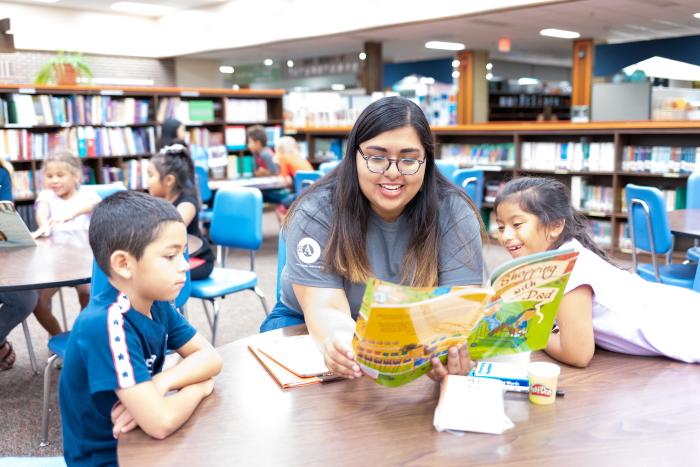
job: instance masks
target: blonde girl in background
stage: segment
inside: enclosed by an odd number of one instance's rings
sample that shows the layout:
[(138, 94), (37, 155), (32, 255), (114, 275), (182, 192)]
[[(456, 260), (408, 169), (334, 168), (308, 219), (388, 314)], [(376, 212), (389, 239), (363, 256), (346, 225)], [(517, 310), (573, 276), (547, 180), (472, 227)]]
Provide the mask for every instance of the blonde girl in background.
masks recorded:
[[(55, 232), (80, 231), (88, 231), (90, 214), (95, 206), (101, 199), (94, 191), (81, 188), (82, 166), (79, 158), (67, 150), (58, 150), (46, 157), (43, 167), (43, 181), (45, 189), (40, 192), (35, 204), (37, 228), (36, 235), (47, 236)], [(51, 299), (58, 289), (41, 289), (39, 293), (39, 300), (34, 312), (38, 321), (52, 336), (61, 332), (60, 325), (51, 312)], [(81, 309), (88, 305), (90, 289), (88, 284), (75, 286), (78, 293)]]

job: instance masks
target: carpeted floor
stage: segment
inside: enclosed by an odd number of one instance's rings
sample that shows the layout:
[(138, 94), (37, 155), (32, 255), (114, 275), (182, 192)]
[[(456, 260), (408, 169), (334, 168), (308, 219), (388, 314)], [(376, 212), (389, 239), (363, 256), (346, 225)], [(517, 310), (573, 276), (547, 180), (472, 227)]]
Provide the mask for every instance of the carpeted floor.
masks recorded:
[[(58, 370), (54, 374), (50, 399), (49, 437), (51, 444), (46, 447), (40, 447), (40, 436), (43, 377), (32, 373), (22, 329), (19, 325), (9, 336), (18, 356), (13, 369), (0, 373), (0, 425), (2, 432), (0, 439), (0, 457), (11, 456), (62, 456), (60, 418), (57, 403), (57, 392)], [(251, 292), (246, 291), (227, 297), (223, 302), (218, 328), (217, 346), (257, 333), (264, 314), (259, 299)], [(256, 255), (255, 267), (259, 277), (259, 284), (267, 298), (269, 307), (274, 306), (276, 285), (277, 238), (279, 225), (272, 210), (266, 210), (263, 219), (264, 240), (262, 248)], [(34, 347), (42, 372), (48, 355), (47, 335), (31, 315), (29, 322)], [(197, 300), (191, 300), (188, 304), (189, 320), (208, 339), (210, 334), (201, 303)], [(490, 269), (510, 258), (502, 248), (490, 244), (486, 249), (486, 259)], [(79, 310), (77, 296), (73, 289), (63, 288), (69, 324), (74, 320)], [(248, 268), (248, 253), (239, 251), (230, 253), (226, 266)], [(56, 316), (61, 316), (57, 296), (54, 305)]]

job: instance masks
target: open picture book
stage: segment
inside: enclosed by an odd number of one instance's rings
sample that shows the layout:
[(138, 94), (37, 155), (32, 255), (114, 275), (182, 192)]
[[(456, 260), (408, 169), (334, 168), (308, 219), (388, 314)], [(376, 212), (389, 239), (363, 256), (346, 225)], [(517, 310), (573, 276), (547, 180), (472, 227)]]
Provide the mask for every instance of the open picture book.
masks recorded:
[(0, 248), (7, 247), (13, 247), (34, 246), (36, 244), (29, 230), (11, 202), (7, 201), (0, 201)]
[(468, 343), (471, 358), (477, 360), (494, 356), (543, 349), (546, 345), (553, 326), (559, 304), (578, 254), (573, 250), (553, 250), (509, 261), (495, 270), (489, 279), (490, 288), (456, 287), (414, 288), (372, 279), (368, 282), (358, 318), (352, 345), (362, 371), (383, 385), (393, 387), (405, 384), (428, 372), (432, 367), (431, 359), (437, 357), (446, 364), (448, 348)]

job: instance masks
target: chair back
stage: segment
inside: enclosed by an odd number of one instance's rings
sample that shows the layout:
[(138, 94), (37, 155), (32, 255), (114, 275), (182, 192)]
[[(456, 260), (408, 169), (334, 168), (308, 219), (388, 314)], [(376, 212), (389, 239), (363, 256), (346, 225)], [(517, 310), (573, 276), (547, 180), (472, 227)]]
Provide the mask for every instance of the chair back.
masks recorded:
[(277, 272), (277, 281), (276, 298), (278, 303), (280, 301), (281, 293), (281, 274), (284, 267), (286, 263), (286, 240), (283, 229), (280, 229), (278, 240)]
[(211, 200), (212, 192), (209, 187), (208, 172), (207, 168), (203, 167), (199, 165), (195, 165), (195, 171), (196, 179), (200, 197), (202, 203), (207, 203)]
[(484, 173), (482, 170), (474, 169), (459, 169), (454, 172), (453, 177), (453, 181), (457, 186), (462, 188), (471, 199), (476, 204), (477, 208), (481, 209), (483, 201), (483, 193)]
[(673, 248), (673, 237), (670, 231), (663, 195), (658, 188), (628, 184), (625, 188), (629, 223), (633, 246), (641, 250), (657, 254), (666, 254)]
[(261, 191), (257, 188), (247, 187), (227, 187), (217, 190), (214, 200), (214, 210), (210, 230), (210, 238), (217, 245), (227, 247), (251, 250), (258, 250), (262, 243), (262, 219), (263, 203)]
[(295, 172), (294, 181), (294, 191), (298, 194), (302, 192), (305, 188), (309, 186), (317, 180), (322, 177), (323, 174), (319, 171), (300, 171)]
[(700, 209), (700, 171), (696, 171), (691, 174), (688, 179), (687, 184), (687, 190), (686, 209)]
[(103, 199), (119, 191), (127, 190), (123, 182), (112, 182), (114, 183), (100, 184), (96, 184), (82, 185), (89, 189), (94, 191), (99, 197)]
[(454, 173), (458, 170), (458, 166), (456, 163), (443, 160), (439, 159), (435, 159), (435, 164), (440, 172), (444, 176), (449, 180), (453, 180)]
[(325, 175), (329, 173), (333, 170), (339, 165), (341, 161), (339, 160), (335, 160), (337, 161), (330, 161), (321, 163), (318, 170), (320, 171), (322, 175)]

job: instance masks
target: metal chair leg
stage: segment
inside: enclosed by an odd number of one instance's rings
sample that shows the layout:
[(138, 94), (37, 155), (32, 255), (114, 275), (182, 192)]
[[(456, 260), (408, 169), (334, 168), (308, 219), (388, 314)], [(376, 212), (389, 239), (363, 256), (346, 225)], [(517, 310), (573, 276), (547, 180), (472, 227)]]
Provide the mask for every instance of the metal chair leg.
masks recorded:
[(34, 376), (35, 375), (39, 374), (38, 364), (37, 364), (35, 352), (34, 351), (28, 324), (26, 319), (22, 321), (22, 326), (29, 355), (31, 365)]
[(207, 300), (203, 299), (201, 300), (205, 315), (210, 328), (211, 330), (212, 324), (212, 319), (209, 313), (209, 311), (207, 305)]
[(58, 357), (57, 355), (52, 355), (48, 360), (44, 372), (43, 396), (42, 413), (41, 441), (40, 446), (45, 447), (49, 445), (48, 434), (49, 403), (51, 379), (51, 375), (54, 363)]
[(64, 299), (62, 291), (62, 288), (59, 287), (58, 290), (59, 297), (61, 308), (63, 324), (63, 330), (67, 332), (69, 330), (68, 326), (66, 313), (65, 308)]
[(212, 346), (215, 346), (218, 322), (220, 307), (218, 300), (214, 299), (213, 301), (212, 299), (213, 311), (212, 336)]
[(252, 289), (259, 298), (261, 302), (266, 316), (270, 315), (269, 314), (269, 309), (264, 295), (261, 289), (257, 286), (256, 286)]

